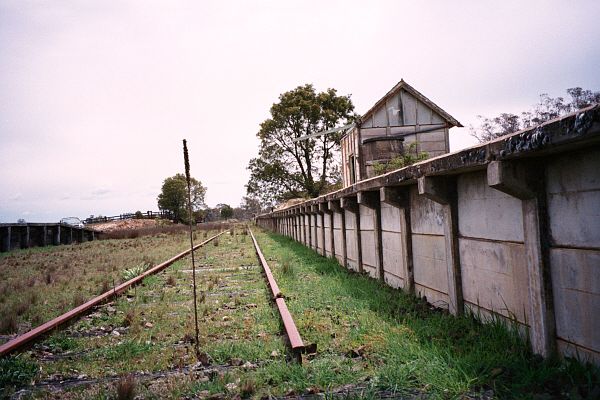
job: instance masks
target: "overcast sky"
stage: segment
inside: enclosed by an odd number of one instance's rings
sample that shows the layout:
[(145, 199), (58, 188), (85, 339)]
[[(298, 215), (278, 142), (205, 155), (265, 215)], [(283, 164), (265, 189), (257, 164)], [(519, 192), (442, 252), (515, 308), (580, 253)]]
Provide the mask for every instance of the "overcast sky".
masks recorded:
[[(208, 186), (207, 203), (238, 205), (245, 192), (248, 160), (257, 154), (258, 142), (254, 135), (280, 93), (311, 82), (317, 89), (336, 88), (340, 94), (351, 94), (358, 113), (363, 113), (402, 78), (467, 126), (476, 122), (476, 116), (528, 110), (544, 92), (556, 97), (574, 85), (600, 91), (600, 1), (242, 1), (52, 1), (0, 0), (0, 221), (52, 222), (66, 216), (113, 215), (129, 211), (157, 209), (156, 201), (163, 179), (183, 170), (181, 139), (188, 138), (192, 174)], [(450, 130), (452, 151), (474, 143), (466, 128)]]

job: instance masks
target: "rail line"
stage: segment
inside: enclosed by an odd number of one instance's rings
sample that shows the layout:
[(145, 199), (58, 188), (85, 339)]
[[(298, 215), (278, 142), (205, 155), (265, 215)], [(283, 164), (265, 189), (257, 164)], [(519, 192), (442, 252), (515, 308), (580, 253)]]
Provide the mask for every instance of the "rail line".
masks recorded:
[(258, 257), (265, 273), (268, 282), (283, 323), (292, 351), (296, 357), (305, 352), (307, 348), (304, 344), (290, 312), (276, 282), (269, 266), (250, 228), (248, 228), (251, 237)]
[[(191, 253), (192, 249), (189, 249), (131, 279), (69, 311), (27, 332), (7, 342), (0, 346), (0, 357), (8, 354), (18, 349), (35, 340), (44, 334), (73, 319), (80, 316), (94, 307), (122, 293), (131, 287), (139, 283), (145, 278), (156, 273), (160, 272), (175, 262)], [(224, 231), (200, 243), (193, 248), (194, 251), (227, 232), (229, 230)]]

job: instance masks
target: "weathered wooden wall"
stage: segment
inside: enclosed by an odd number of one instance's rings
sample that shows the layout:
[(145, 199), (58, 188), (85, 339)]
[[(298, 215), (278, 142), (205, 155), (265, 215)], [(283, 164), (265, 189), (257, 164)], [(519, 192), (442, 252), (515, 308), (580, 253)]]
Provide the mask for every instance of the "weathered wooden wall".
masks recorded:
[(600, 363), (600, 205), (600, 105), (567, 117), (472, 148), (430, 160), (368, 180), (275, 213), (258, 216), (257, 224), (290, 235), (290, 229), (279, 229), (290, 221), (297, 221), (296, 232), (307, 232), (310, 223), (313, 247), (322, 254), (335, 257), (342, 265), (426, 298), (431, 303), (457, 315), (469, 309), (486, 319), (493, 315), (515, 323), (528, 334), (535, 352), (547, 356), (556, 351)]
[(413, 151), (419, 153), (426, 152), (430, 158), (438, 156), (449, 152), (449, 140), (448, 135), (450, 124), (430, 106), (406, 90), (400, 89), (394, 94), (388, 97), (367, 114), (362, 122), (342, 138), (341, 144), (343, 164), (342, 169), (344, 186), (348, 186), (354, 183), (352, 179), (352, 155), (353, 157), (356, 180), (366, 179), (375, 176), (373, 166), (374, 162), (385, 162), (407, 151), (414, 142), (416, 147)]

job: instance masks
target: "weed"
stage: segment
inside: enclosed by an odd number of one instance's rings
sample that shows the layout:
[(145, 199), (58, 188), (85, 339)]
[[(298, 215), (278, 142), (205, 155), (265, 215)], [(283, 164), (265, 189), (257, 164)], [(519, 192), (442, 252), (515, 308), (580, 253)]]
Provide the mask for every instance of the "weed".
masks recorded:
[(176, 279), (174, 275), (169, 275), (165, 283), (166, 286), (175, 286), (176, 284)]
[(126, 313), (123, 320), (123, 325), (126, 326), (133, 326), (137, 319), (137, 314), (135, 309), (129, 309)]
[(243, 381), (240, 386), (240, 394), (242, 398), (247, 398), (252, 396), (252, 395), (255, 391), (256, 384), (254, 380), (250, 378)]
[(281, 272), (285, 275), (292, 276), (294, 273), (294, 269), (292, 263), (291, 257), (290, 256), (286, 255), (282, 258), (281, 265)]
[[(37, 365), (21, 356), (11, 356), (13, 357), (0, 358), (0, 389), (9, 387), (19, 387), (30, 383), (36, 375), (38, 369)], [(3, 392), (0, 390), (0, 396)]]
[(215, 238), (213, 241), (213, 243), (214, 247), (218, 247), (219, 245), (219, 238)]
[(107, 292), (111, 289), (110, 284), (107, 280), (103, 280), (102, 283), (102, 285), (99, 291), (99, 295), (100, 294)]
[(72, 306), (73, 308), (83, 304), (86, 300), (84, 296), (81, 292), (77, 291), (73, 296), (72, 301)]
[(136, 384), (134, 377), (131, 375), (127, 375), (119, 380), (116, 387), (116, 398), (119, 400), (132, 400), (135, 398)]
[(0, 334), (11, 334), (16, 333), (18, 329), (17, 318), (13, 311), (6, 310), (2, 310), (2, 312), (0, 315)]
[(147, 268), (147, 264), (145, 263), (141, 263), (135, 267), (128, 269), (127, 269), (122, 273), (122, 277), (125, 282), (130, 280), (138, 276), (144, 272), (145, 272)]
[(47, 272), (45, 276), (45, 283), (48, 285), (52, 284), (54, 282), (54, 278), (51, 272)]

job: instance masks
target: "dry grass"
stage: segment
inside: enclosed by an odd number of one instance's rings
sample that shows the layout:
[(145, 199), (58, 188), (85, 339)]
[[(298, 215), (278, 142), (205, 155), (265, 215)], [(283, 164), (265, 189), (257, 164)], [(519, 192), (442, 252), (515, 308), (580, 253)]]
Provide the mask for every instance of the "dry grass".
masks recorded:
[(129, 375), (120, 379), (116, 387), (116, 398), (119, 400), (132, 400), (135, 398), (136, 388), (136, 383), (134, 377)]
[(81, 304), (99, 294), (108, 291), (115, 285), (122, 282), (122, 271), (141, 265), (146, 268), (168, 259), (189, 247), (189, 239), (184, 232), (169, 234), (164, 233), (132, 239), (110, 240), (100, 240), (74, 245), (55, 246), (11, 251), (0, 255), (0, 322), (0, 333), (15, 333), (21, 325), (26, 329), (55, 317), (75, 306)]

